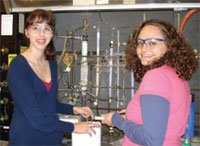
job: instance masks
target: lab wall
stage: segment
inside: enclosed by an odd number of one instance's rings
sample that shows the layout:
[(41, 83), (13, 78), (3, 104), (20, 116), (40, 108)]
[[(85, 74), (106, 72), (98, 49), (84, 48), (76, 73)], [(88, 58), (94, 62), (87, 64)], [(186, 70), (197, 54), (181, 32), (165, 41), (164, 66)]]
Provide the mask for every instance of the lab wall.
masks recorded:
[[(167, 10), (155, 10), (125, 11), (120, 11), (80, 12), (63, 12), (55, 13), (56, 17), (56, 28), (57, 32), (54, 38), (55, 45), (57, 52), (57, 60), (59, 60), (58, 69), (59, 81), (58, 79), (59, 87), (58, 99), (62, 102), (77, 105), (88, 105), (93, 108), (95, 114), (108, 113), (106, 112), (114, 111), (125, 108), (132, 97), (137, 90), (139, 83), (135, 82), (131, 72), (126, 69), (124, 60), (126, 45), (129, 37), (138, 24), (145, 20), (154, 19), (160, 19), (168, 21), (178, 29), (184, 16), (188, 13), (188, 10), (181, 11)], [(193, 15), (186, 23), (183, 34), (187, 42), (199, 53), (200, 51), (200, 13), (198, 12)], [(200, 136), (200, 70), (198, 66), (198, 70), (194, 74), (192, 78), (189, 82), (191, 89), (191, 91), (194, 95), (195, 99), (195, 134)], [(83, 54), (81, 36), (87, 36), (87, 52), (85, 57)], [(80, 69), (85, 65), (87, 69), (85, 71), (86, 85), (82, 85), (81, 77), (83, 70)], [(63, 57), (67, 52), (73, 61), (67, 65), (63, 62)], [(83, 63), (83, 56), (86, 59)]]

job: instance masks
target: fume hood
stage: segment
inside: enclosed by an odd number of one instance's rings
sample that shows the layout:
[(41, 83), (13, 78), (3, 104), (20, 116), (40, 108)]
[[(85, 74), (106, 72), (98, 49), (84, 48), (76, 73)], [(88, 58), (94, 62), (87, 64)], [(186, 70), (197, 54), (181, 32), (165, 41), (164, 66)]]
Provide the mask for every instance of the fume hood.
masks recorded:
[(142, 10), (147, 9), (145, 10), (154, 9), (165, 9), (184, 10), (198, 8), (200, 8), (200, 0), (3, 0), (8, 13), (23, 12), (28, 12), (39, 8), (44, 9), (48, 9), (54, 11), (98, 11), (107, 10), (105, 11), (114, 10)]

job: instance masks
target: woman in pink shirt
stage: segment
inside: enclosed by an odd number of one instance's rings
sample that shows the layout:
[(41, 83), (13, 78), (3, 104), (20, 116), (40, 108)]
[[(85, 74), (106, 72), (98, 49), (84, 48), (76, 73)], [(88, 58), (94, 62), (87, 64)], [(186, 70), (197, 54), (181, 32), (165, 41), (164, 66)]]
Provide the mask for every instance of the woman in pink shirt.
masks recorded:
[[(190, 47), (185, 41), (183, 37), (179, 36), (175, 28), (167, 22), (159, 20), (149, 20), (140, 24), (136, 29), (133, 36), (130, 38), (126, 52), (126, 62), (127, 68), (133, 71), (136, 81), (141, 82), (139, 88), (127, 107), (127, 109), (120, 112), (104, 114), (101, 116), (106, 119), (101, 122), (110, 126), (114, 126), (123, 131), (125, 135), (123, 142), (123, 146), (136, 146), (141, 145), (162, 146), (160, 145), (169, 146), (181, 146), (180, 137), (184, 134), (189, 114), (190, 100), (190, 88), (187, 81), (192, 78), (192, 73), (197, 69), (198, 63), (197, 59), (195, 59), (195, 54)], [(126, 113), (126, 116), (121, 116), (120, 113)]]

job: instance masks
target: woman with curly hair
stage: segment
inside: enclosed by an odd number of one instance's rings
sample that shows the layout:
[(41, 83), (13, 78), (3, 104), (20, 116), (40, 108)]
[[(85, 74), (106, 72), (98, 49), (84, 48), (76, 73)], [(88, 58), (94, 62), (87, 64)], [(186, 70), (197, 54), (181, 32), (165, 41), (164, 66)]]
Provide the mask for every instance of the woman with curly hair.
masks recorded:
[[(185, 41), (183, 37), (179, 35), (174, 27), (167, 22), (161, 20), (157, 20), (149, 20), (142, 23), (137, 27), (133, 35), (130, 39), (126, 51), (126, 64), (127, 68), (133, 71), (136, 81), (141, 82), (137, 92), (129, 103), (126, 110), (120, 112), (104, 114), (101, 116), (105, 118), (102, 123), (119, 128), (124, 132), (125, 136), (123, 142), (123, 146), (151, 145), (152, 146), (181, 146), (180, 138), (184, 134), (189, 114), (190, 106), (190, 89), (188, 81), (192, 77), (192, 73), (197, 69), (198, 63), (194, 53), (189, 45)], [(120, 116), (120, 113), (126, 113), (126, 116)]]

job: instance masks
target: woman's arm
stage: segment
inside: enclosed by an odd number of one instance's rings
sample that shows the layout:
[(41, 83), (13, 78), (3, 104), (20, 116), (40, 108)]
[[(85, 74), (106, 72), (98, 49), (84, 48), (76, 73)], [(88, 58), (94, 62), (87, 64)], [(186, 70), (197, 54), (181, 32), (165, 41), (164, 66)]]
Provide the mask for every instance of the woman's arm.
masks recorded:
[(58, 100), (56, 104), (57, 113), (68, 114), (74, 114), (73, 107), (74, 109), (74, 106), (69, 104), (60, 103)]
[(124, 131), (125, 135), (132, 141), (135, 143), (142, 145), (162, 145), (164, 141), (165, 136), (168, 122), (169, 114), (169, 106), (170, 104), (168, 100), (160, 96), (147, 94), (145, 94), (140, 96), (140, 100), (142, 113), (143, 125), (140, 125), (128, 120), (123, 119), (119, 114), (115, 113), (112, 117), (112, 124), (118, 128)]

